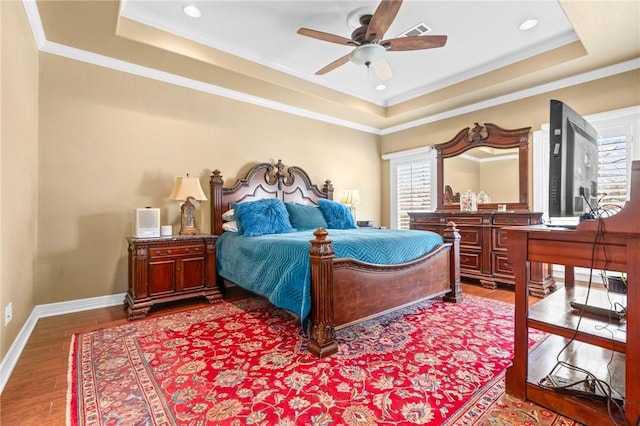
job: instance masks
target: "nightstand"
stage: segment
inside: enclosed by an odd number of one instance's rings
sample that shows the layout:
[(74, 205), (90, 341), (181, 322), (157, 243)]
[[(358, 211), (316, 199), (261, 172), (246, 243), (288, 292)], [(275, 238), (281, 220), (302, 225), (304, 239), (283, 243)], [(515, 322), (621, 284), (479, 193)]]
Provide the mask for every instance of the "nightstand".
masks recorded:
[(217, 239), (217, 235), (182, 235), (176, 236), (149, 238), (128, 238), (129, 266), (128, 289), (124, 302), (130, 320), (144, 318), (154, 304), (201, 296), (205, 297), (212, 303), (221, 300), (222, 296), (216, 283), (215, 243)]

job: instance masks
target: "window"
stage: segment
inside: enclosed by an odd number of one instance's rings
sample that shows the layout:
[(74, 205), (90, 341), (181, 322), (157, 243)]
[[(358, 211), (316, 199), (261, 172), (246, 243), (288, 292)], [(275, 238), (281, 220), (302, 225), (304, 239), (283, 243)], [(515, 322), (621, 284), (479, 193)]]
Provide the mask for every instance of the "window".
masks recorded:
[(629, 136), (623, 129), (617, 126), (614, 128), (603, 129), (598, 131), (599, 156), (598, 173), (598, 193), (599, 205), (605, 210), (610, 206), (623, 206), (628, 197), (629, 189), (627, 184), (629, 175), (628, 152), (627, 146), (631, 144), (628, 142)]
[[(640, 107), (632, 107), (588, 116), (584, 117), (598, 131), (599, 155), (598, 194), (599, 204), (605, 210), (618, 206), (623, 206), (629, 196), (629, 183), (631, 167), (631, 162), (640, 158)], [(549, 148), (549, 124), (544, 124), (541, 131), (534, 133), (534, 211), (544, 211), (548, 218), (548, 176), (545, 171), (549, 168), (548, 156)]]
[(390, 182), (391, 200), (390, 211), (391, 227), (399, 229), (409, 229), (409, 219), (408, 212), (415, 211), (432, 211), (435, 206), (435, 172), (435, 151), (429, 147), (383, 155), (383, 159), (390, 160)]

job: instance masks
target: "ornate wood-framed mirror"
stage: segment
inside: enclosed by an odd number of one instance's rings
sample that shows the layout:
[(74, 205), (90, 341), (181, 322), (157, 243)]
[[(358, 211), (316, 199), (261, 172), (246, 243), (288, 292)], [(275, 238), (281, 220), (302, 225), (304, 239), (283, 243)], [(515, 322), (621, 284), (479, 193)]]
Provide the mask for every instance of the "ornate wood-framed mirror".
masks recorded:
[[(492, 200), (478, 205), (478, 210), (498, 210), (498, 205), (506, 205), (507, 211), (528, 211), (528, 179), (529, 175), (528, 166), (529, 162), (528, 155), (529, 138), (531, 127), (509, 130), (503, 129), (494, 124), (488, 123), (480, 125), (476, 122), (474, 127), (461, 130), (452, 140), (433, 146), (437, 153), (437, 210), (460, 210), (458, 195), (469, 190), (475, 192), (485, 192)], [(463, 160), (471, 161), (465, 165), (457, 163)], [(484, 175), (484, 182), (480, 177)]]

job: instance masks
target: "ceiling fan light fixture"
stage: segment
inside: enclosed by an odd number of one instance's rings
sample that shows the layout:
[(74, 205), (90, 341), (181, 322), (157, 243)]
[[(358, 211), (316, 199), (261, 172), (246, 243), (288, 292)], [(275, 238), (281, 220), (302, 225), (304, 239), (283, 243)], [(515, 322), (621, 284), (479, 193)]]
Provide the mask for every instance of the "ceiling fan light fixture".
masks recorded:
[(367, 44), (356, 47), (349, 56), (351, 61), (352, 62), (357, 65), (369, 65), (375, 62), (383, 57), (386, 51), (384, 47), (379, 44)]

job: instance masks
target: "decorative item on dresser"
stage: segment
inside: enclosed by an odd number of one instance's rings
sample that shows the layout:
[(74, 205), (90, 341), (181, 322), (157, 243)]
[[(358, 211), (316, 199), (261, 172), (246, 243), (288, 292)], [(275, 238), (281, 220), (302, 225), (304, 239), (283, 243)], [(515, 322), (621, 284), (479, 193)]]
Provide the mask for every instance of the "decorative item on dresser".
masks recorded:
[[(249, 252), (248, 242), (253, 247), (266, 247), (261, 251), (263, 260), (265, 251), (273, 256), (269, 264), (260, 263), (263, 267), (257, 281), (245, 276), (249, 282), (234, 282), (241, 286), (261, 292), (277, 305), (291, 311), (285, 304), (308, 306), (309, 350), (320, 358), (337, 352), (336, 330), (347, 325), (426, 299), (442, 296), (445, 301), (457, 302), (462, 300), (459, 275), (459, 234), (452, 223), (444, 232), (444, 237), (405, 231), (360, 229), (332, 227), (327, 219), (328, 231), (322, 227), (293, 225), (303, 231), (265, 234), (247, 239), (247, 235), (224, 230), (223, 223), (228, 224), (236, 214), (242, 218), (251, 205), (275, 205), (283, 202), (291, 211), (305, 209), (315, 216), (317, 208), (327, 204), (342, 205), (332, 201), (333, 189), (330, 181), (326, 181), (322, 190), (312, 183), (307, 173), (299, 167), (285, 165), (280, 160), (276, 164), (262, 163), (251, 168), (244, 178), (225, 189), (221, 171), (215, 170), (211, 177), (211, 228), (213, 233), (220, 234), (217, 250), (220, 274), (232, 270), (233, 265), (223, 267), (226, 258), (236, 260), (238, 252), (233, 250), (234, 245), (242, 247), (245, 254)], [(340, 249), (350, 253), (357, 245), (348, 245), (349, 240), (395, 244), (394, 233), (404, 233), (414, 239), (435, 238), (437, 243), (409, 260), (396, 263), (365, 262), (349, 257), (336, 255)], [(303, 264), (303, 269), (285, 275), (282, 270)], [(300, 307), (299, 313), (292, 312), (305, 321), (306, 310)], [(287, 253), (297, 254), (303, 246), (303, 257), (289, 257)], [(402, 253), (404, 246), (397, 244), (398, 250), (385, 250), (389, 252)], [(381, 250), (371, 250), (367, 252), (381, 254)], [(356, 247), (370, 246), (362, 243)], [(353, 220), (347, 209), (346, 214)]]
[(154, 304), (199, 296), (204, 296), (211, 302), (221, 300), (221, 295), (216, 282), (215, 245), (217, 235), (190, 235), (184, 236), (149, 238), (128, 238), (129, 265), (128, 289), (124, 302), (130, 319), (144, 318)]
[[(507, 258), (507, 237), (503, 227), (542, 224), (542, 213), (528, 211), (528, 149), (530, 128), (506, 130), (488, 122), (481, 126), (475, 122), (475, 127), (462, 129), (451, 141), (433, 146), (437, 153), (437, 208), (435, 212), (410, 212), (410, 228), (442, 233), (447, 223), (453, 221), (458, 227), (461, 236), (460, 251), (461, 262), (460, 271), (462, 276), (479, 280), (482, 285), (489, 288), (496, 288), (496, 283), (515, 284), (514, 272)], [(467, 184), (481, 185), (476, 182), (455, 183), (451, 163), (446, 163), (450, 174), (445, 173), (445, 159), (454, 160), (463, 154), (468, 157), (468, 150), (473, 150), (479, 156), (486, 156), (488, 151), (492, 152), (493, 157), (483, 159), (481, 163), (487, 163), (489, 159), (500, 164), (499, 170), (492, 172), (498, 175), (498, 181), (515, 183), (513, 190), (502, 195), (505, 199), (500, 199), (499, 187), (488, 191), (496, 202), (474, 203), (475, 211), (461, 211), (461, 197), (454, 199), (452, 188)], [(549, 264), (534, 264), (531, 269), (530, 286), (531, 294), (543, 297), (556, 290), (555, 282), (550, 274), (551, 268)], [(504, 176), (504, 171), (514, 169), (514, 176)], [(510, 161), (514, 162), (513, 166), (505, 165)], [(490, 175), (491, 169), (483, 175)], [(476, 189), (481, 192), (482, 186)]]

